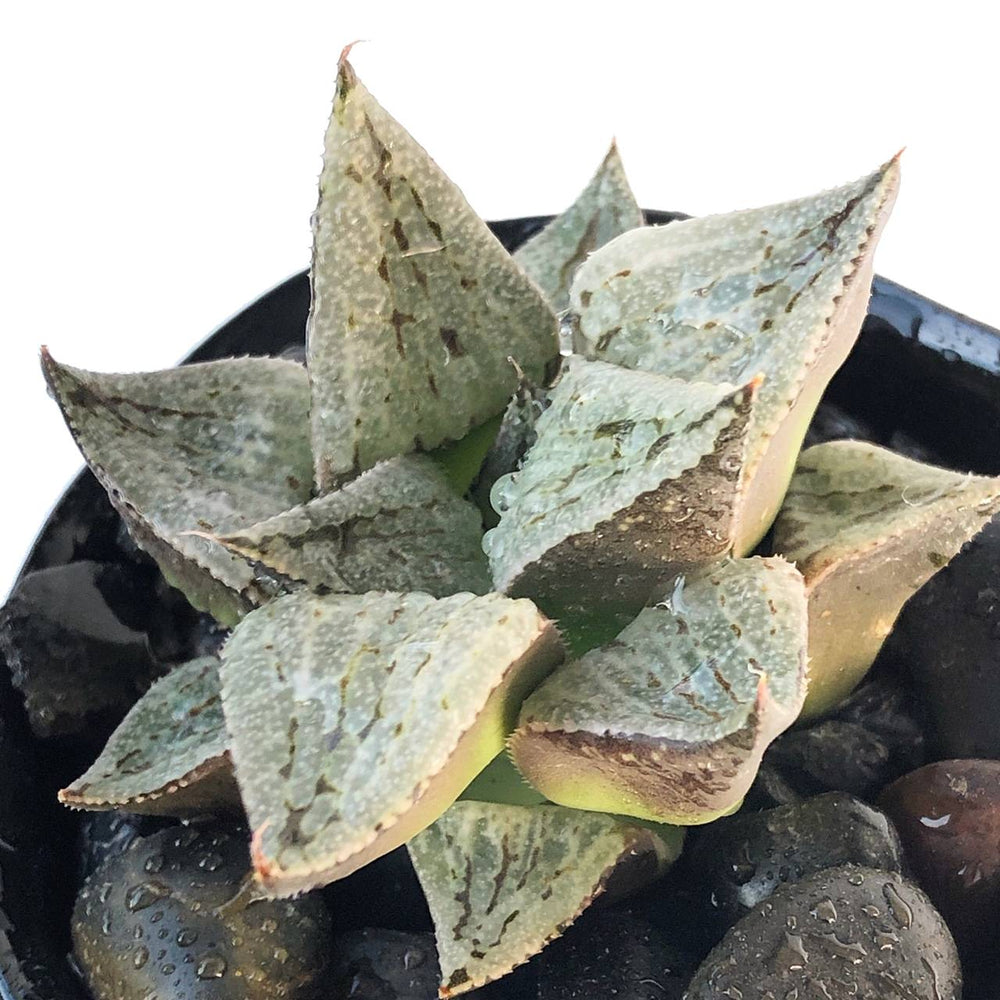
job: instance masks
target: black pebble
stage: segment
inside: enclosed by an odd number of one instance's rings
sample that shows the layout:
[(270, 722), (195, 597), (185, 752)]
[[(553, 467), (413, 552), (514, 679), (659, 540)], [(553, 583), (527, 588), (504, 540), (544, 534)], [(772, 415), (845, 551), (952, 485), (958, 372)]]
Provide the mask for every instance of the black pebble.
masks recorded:
[(558, 939), (545, 948), (532, 962), (537, 968), (539, 1000), (587, 1000), (606, 997), (618, 1000), (680, 1000), (694, 967), (692, 961), (669, 940), (663, 931), (638, 915), (615, 908), (591, 908)]
[(835, 1000), (854, 998), (924, 1000), (961, 1000), (961, 973), (954, 943), (944, 922), (923, 892), (898, 874), (852, 866), (826, 870), (799, 882), (782, 886), (733, 926), (696, 972), (686, 995), (689, 1000), (720, 1000), (724, 998), (829, 998)]
[(724, 927), (734, 924), (783, 884), (798, 881), (825, 869), (850, 863), (890, 871), (901, 871), (902, 853), (898, 835), (886, 815), (850, 795), (832, 791), (801, 802), (753, 813), (742, 813), (707, 826), (696, 841), (687, 864), (697, 884), (700, 906)]
[(1000, 670), (996, 667), (1000, 661), (1000, 517), (996, 517), (943, 569), (935, 575), (906, 603), (887, 645), (908, 670), (929, 714), (933, 759), (964, 758), (1000, 758)]
[(152, 996), (173, 1000), (304, 1000), (323, 973), (329, 955), (330, 923), (320, 897), (314, 893), (292, 900), (264, 899), (249, 870), (248, 836), (242, 828), (215, 826), (173, 826), (151, 836), (135, 838), (124, 851), (110, 856), (88, 877), (75, 906), (72, 925), (75, 960), (94, 996), (114, 1000), (148, 1000)]

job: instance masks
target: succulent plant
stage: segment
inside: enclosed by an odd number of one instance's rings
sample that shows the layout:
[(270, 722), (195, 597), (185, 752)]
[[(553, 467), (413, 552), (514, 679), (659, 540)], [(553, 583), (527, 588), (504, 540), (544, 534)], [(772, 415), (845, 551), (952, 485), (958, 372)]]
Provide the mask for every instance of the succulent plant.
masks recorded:
[[(92, 767), (60, 795), (68, 806), (185, 816), (243, 808), (250, 823), (249, 852), (259, 892), (288, 897), (327, 884), (407, 844), (437, 927), (443, 997), (506, 975), (560, 934), (601, 893), (654, 880), (680, 851), (681, 826), (708, 823), (739, 808), (768, 745), (806, 711), (826, 712), (862, 678), (907, 596), (954, 555), (1000, 505), (1000, 483), (925, 467), (864, 445), (824, 444), (796, 456), (822, 391), (858, 336), (871, 282), (872, 253), (898, 187), (898, 157), (851, 184), (783, 205), (645, 227), (614, 146), (579, 200), (511, 257), (432, 160), (359, 81), (345, 54), (341, 57), (316, 210), (306, 362), (245, 357), (144, 374), (97, 374), (58, 363), (43, 349), (43, 371), (78, 445), (135, 539), (190, 602), (232, 629), (220, 655), (178, 664), (135, 704)], [(775, 544), (752, 555), (777, 515)], [(852, 596), (864, 573), (877, 601)]]

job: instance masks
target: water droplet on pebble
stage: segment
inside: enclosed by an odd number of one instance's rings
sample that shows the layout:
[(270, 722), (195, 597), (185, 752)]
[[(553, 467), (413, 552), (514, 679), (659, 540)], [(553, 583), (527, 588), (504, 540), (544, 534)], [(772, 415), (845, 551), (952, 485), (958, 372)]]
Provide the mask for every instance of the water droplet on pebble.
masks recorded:
[(189, 947), (197, 941), (198, 937), (198, 932), (188, 928), (183, 928), (178, 933), (176, 937), (177, 944), (182, 947)]
[(144, 869), (147, 873), (154, 874), (162, 870), (164, 863), (164, 858), (162, 854), (158, 853), (154, 853), (147, 858), (144, 863)]
[(838, 915), (834, 902), (829, 897), (820, 901), (810, 912), (813, 917), (825, 923), (832, 924), (836, 922)]
[(899, 937), (893, 931), (883, 932), (876, 932), (875, 939), (876, 943), (881, 951), (892, 950), (895, 943), (899, 942)]
[(217, 954), (206, 954), (200, 959), (196, 970), (196, 974), (199, 979), (206, 980), (217, 979), (221, 978), (225, 975), (227, 968), (227, 962), (223, 957)]
[(137, 912), (150, 906), (169, 894), (169, 889), (160, 883), (154, 882), (146, 882), (129, 889), (126, 898), (126, 906), (132, 912)]
[(862, 959), (867, 955), (866, 949), (858, 942), (844, 942), (833, 932), (822, 934), (814, 934), (810, 936), (824, 942), (826, 950), (837, 957), (845, 959), (856, 965), (861, 963)]
[(903, 929), (907, 929), (911, 926), (913, 918), (912, 910), (899, 893), (894, 884), (890, 882), (883, 885), (883, 894), (889, 906), (891, 912), (898, 925)]
[(409, 970), (418, 967), (424, 963), (426, 959), (426, 954), (422, 949), (410, 947), (406, 949), (403, 958), (404, 969)]
[(778, 961), (790, 970), (803, 969), (808, 961), (808, 953), (805, 948), (801, 935), (790, 934), (787, 930), (784, 934), (784, 940), (779, 948), (777, 957)]
[(920, 816), (920, 823), (924, 826), (933, 829), (938, 829), (947, 825), (951, 818), (951, 814), (945, 814), (943, 817), (936, 818), (925, 816)]
[(144, 946), (139, 946), (135, 951), (133, 957), (133, 966), (137, 969), (143, 968), (149, 959), (149, 950)]

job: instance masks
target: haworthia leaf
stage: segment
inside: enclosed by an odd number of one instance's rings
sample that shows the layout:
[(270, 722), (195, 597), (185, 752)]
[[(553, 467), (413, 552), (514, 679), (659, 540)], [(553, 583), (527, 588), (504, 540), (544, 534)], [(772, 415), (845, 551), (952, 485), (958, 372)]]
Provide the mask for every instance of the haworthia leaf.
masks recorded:
[(814, 196), (767, 207), (634, 230), (591, 256), (579, 269), (570, 294), (581, 351), (591, 357), (689, 380), (741, 383), (758, 374), (764, 375), (747, 455), (746, 492), (735, 549), (738, 556), (751, 550), (773, 520), (790, 477), (808, 422), (829, 379), (843, 362), (858, 333), (868, 304), (874, 248), (895, 196), (899, 174), (897, 157), (859, 181)]
[(212, 810), (239, 808), (239, 797), (228, 752), (228, 741), (221, 704), (218, 659), (204, 656), (179, 666), (151, 686), (112, 734), (98, 759), (81, 777), (59, 793), (60, 801), (73, 807), (94, 810), (125, 809), (131, 812), (175, 816), (193, 815)]
[(614, 817), (548, 805), (525, 806), (461, 800), (407, 845), (434, 920), (442, 976), (441, 997), (453, 996), (477, 988), (504, 975), (533, 956), (562, 933), (595, 900), (618, 863), (644, 855), (656, 857), (651, 875), (675, 858), (677, 851), (648, 829)]
[(492, 589), (483, 548), (481, 518), (477, 508), (454, 493), (440, 468), (428, 457), (411, 455), (385, 461), (339, 490), (217, 540), (232, 551), (274, 573), (325, 591), (360, 593), (370, 590), (424, 591), (437, 597), (464, 591), (482, 594)]
[(809, 600), (809, 692), (803, 714), (808, 717), (821, 714), (846, 696), (867, 672), (907, 599), (946, 563), (1000, 510), (1000, 479), (966, 475), (922, 464), (865, 442), (833, 441), (804, 450), (775, 526), (774, 549), (796, 563), (805, 578)]
[(464, 594), (437, 600), (426, 594), (315, 595), (300, 591), (277, 599), (248, 615), (235, 629), (223, 650), (223, 699), (237, 777), (253, 831), (252, 851), (257, 872), (268, 889), (282, 896), (335, 880), (398, 846), (437, 817), (502, 748), (521, 701), (562, 656), (558, 635), (530, 601)]
[(313, 293), (307, 348), (313, 402), (312, 423), (317, 479), (321, 491), (383, 459), (463, 437), (469, 429), (500, 413), (517, 383), (508, 355), (537, 379), (558, 352), (557, 322), (542, 296), (466, 202), (461, 193), (410, 135), (374, 101), (342, 56), (332, 114), (326, 138), (319, 202), (314, 218)]
[(474, 481), (483, 462), (492, 445), (501, 424), (502, 413), (471, 430), (461, 439), (441, 446), (429, 452), (429, 456), (443, 471), (449, 484), (454, 492), (461, 496), (465, 495)]
[(616, 144), (612, 144), (598, 171), (571, 207), (556, 218), (515, 252), (514, 258), (543, 291), (557, 313), (569, 307), (569, 290), (575, 271), (591, 253), (621, 234), (643, 224), (643, 215), (629, 186)]
[(501, 521), (484, 539), (497, 590), (533, 596), (550, 614), (588, 616), (594, 604), (610, 600), (631, 605), (633, 613), (644, 604), (657, 580), (677, 565), (719, 559), (731, 548), (733, 513), (739, 491), (745, 440), (755, 387), (691, 383), (572, 357), (550, 395), (550, 406), (537, 420), (536, 439), (521, 470), (497, 481), (492, 499)]
[(182, 590), (193, 604), (229, 624), (261, 597), (248, 565), (214, 542), (186, 533), (193, 529), (218, 534), (239, 530), (308, 498), (312, 464), (308, 436), (308, 384), (304, 368), (291, 362), (260, 358), (233, 359), (144, 374), (98, 374), (59, 364), (43, 351), (43, 371), (78, 446), (138, 544), (156, 560), (170, 583)]
[(704, 569), (686, 581), (680, 576), (663, 602), (643, 610), (615, 641), (559, 668), (525, 703), (510, 743), (512, 758), (529, 782), (549, 799), (568, 806), (626, 814), (660, 822), (687, 824), (708, 822), (736, 808), (752, 782), (766, 746), (796, 719), (805, 696), (806, 600), (801, 575), (781, 558), (732, 560)]

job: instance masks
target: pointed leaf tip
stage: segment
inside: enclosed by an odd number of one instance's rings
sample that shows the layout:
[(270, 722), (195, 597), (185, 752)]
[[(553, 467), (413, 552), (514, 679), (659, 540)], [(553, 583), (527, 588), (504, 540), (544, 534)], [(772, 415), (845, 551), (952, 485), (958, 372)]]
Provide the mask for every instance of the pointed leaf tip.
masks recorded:
[(287, 508), (308, 497), (312, 464), (308, 438), (308, 380), (301, 365), (275, 359), (243, 358), (185, 366), (153, 373), (101, 374), (59, 364), (45, 351), (41, 360), (48, 385), (80, 450), (139, 545), (157, 561), (169, 582), (183, 591), (191, 602), (229, 625), (263, 597), (245, 564), (213, 543), (188, 533), (193, 529), (209, 534), (222, 534)]
[(221, 703), (218, 664), (214, 657), (204, 657), (184, 663), (153, 684), (114, 731), (94, 764), (77, 780), (59, 792), (59, 801), (74, 808), (93, 810), (125, 809), (135, 813), (187, 817), (210, 811), (239, 811), (239, 795), (233, 776)]
[(676, 857), (676, 848), (651, 830), (611, 816), (576, 811), (552, 805), (527, 806), (461, 800), (407, 845), (431, 912), (438, 944), (442, 981), (440, 997), (456, 996), (500, 978), (530, 958), (563, 933), (603, 891), (618, 865), (624, 861), (655, 862), (646, 870), (650, 882)]
[(254, 834), (255, 868), (267, 888), (278, 895), (294, 894), (341, 877), (400, 845), (438, 816), (502, 748), (521, 701), (562, 656), (555, 629), (528, 601), (466, 594), (436, 600), (426, 594), (315, 595), (299, 592), (277, 599), (248, 615), (234, 630), (222, 653), (223, 700), (237, 778)]
[(531, 784), (549, 799), (570, 807), (631, 815), (653, 821), (686, 825), (709, 822), (735, 809), (751, 785), (766, 746), (796, 719), (805, 696), (806, 600), (802, 577), (791, 565), (776, 557), (727, 561), (678, 579), (657, 604), (647, 608), (612, 642), (558, 668), (525, 703), (509, 746), (515, 763)]
[(442, 469), (428, 456), (411, 455), (384, 461), (342, 488), (231, 534), (213, 537), (220, 544), (267, 573), (306, 584), (310, 589), (354, 593), (379, 590), (423, 591), (438, 597), (464, 592), (483, 594), (491, 589), (487, 561), (481, 545), (482, 529), (479, 511), (452, 490)]
[[(753, 384), (741, 387), (688, 382), (574, 357), (567, 360), (561, 377), (549, 394), (549, 405), (535, 425), (537, 437), (520, 470), (497, 481), (491, 496), (501, 522), (483, 538), (497, 588), (511, 594), (532, 595), (549, 614), (566, 620), (587, 619), (591, 606), (617, 602), (634, 616), (660, 578), (676, 572), (681, 565), (718, 560), (729, 552), (741, 486), (745, 442), (755, 398)], [(714, 497), (711, 506), (700, 501), (706, 496)]]
[(411, 136), (379, 106), (345, 61), (327, 133), (318, 207), (314, 215), (313, 292), (307, 339), (317, 483), (322, 493), (383, 459), (453, 441), (501, 412), (517, 382), (506, 357), (513, 354), (525, 370), (540, 380), (548, 363), (558, 354), (557, 319), (540, 294), (447, 177)]
[(846, 357), (860, 329), (869, 297), (874, 249), (895, 197), (899, 179), (898, 158), (854, 182), (813, 196), (766, 207), (633, 230), (590, 256), (576, 273), (571, 294), (579, 350), (586, 356), (688, 380), (743, 383), (750, 374), (765, 372), (747, 451), (746, 496), (734, 542), (737, 556), (751, 551), (776, 515), (808, 423), (827, 383)]
[(544, 293), (554, 310), (561, 312), (569, 306), (569, 292), (575, 271), (590, 254), (624, 232), (643, 225), (643, 215), (629, 185), (616, 144), (613, 140), (595, 175), (570, 207), (553, 220), (515, 252), (514, 258)]
[(809, 600), (810, 687), (802, 716), (813, 717), (827, 711), (848, 695), (869, 669), (905, 602), (1000, 510), (1000, 479), (962, 474), (920, 463), (861, 441), (833, 441), (804, 450), (775, 526), (774, 548), (798, 565), (805, 579)]

